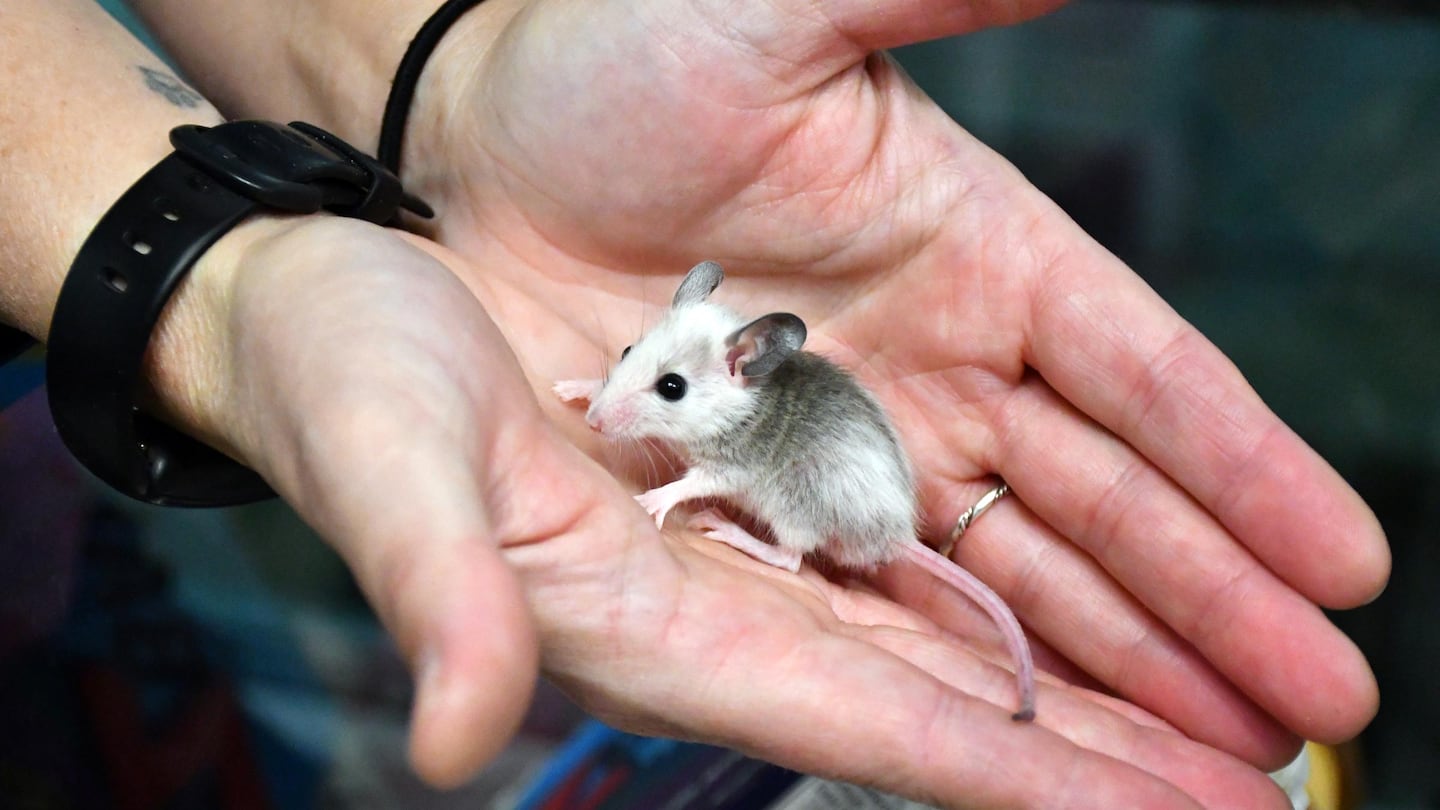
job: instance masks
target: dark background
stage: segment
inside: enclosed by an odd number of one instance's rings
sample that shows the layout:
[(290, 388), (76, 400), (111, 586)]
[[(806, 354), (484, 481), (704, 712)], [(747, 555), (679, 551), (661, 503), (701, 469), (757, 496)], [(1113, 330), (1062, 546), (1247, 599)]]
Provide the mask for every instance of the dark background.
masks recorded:
[[(1440, 551), (1433, 539), (1440, 522), (1440, 18), (1433, 3), (1203, 3), (1114, 1), (1079, 3), (1036, 23), (905, 49), (896, 56), (960, 123), (1011, 160), (1232, 357), (1272, 407), (1330, 460), (1376, 509), (1394, 547), (1392, 587), (1376, 603), (1335, 617), (1366, 651), (1381, 681), (1382, 713), (1358, 742), (1371, 808), (1440, 808), (1440, 588)], [(493, 768), (460, 793), (442, 797), (422, 790), (405, 771), (402, 749), (409, 680), (339, 561), (280, 504), (204, 513), (155, 510), (114, 501), (74, 470), (56, 444), (39, 394), (30, 394), (0, 413), (0, 807), (480, 807), (554, 747), (576, 720), (574, 709), (544, 689), (524, 733)], [(9, 403), (38, 373), (35, 358), (0, 370), (0, 403)]]

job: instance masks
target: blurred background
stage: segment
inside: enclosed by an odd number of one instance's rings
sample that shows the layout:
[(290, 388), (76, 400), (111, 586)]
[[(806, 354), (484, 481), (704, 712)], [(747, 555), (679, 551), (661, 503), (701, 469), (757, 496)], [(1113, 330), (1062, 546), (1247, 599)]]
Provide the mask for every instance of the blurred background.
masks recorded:
[[(1039, 22), (901, 50), (896, 58), (957, 121), (1012, 161), (1233, 358), (1264, 398), (1367, 498), (1389, 533), (1396, 565), (1389, 591), (1372, 605), (1334, 617), (1368, 654), (1381, 682), (1382, 713), (1355, 744), (1339, 752), (1348, 772), (1364, 775), (1361, 808), (1440, 808), (1440, 544), (1440, 153), (1440, 8), (1434, 3), (1214, 3), (1081, 1)], [(422, 789), (404, 769), (404, 733), (410, 686), (405, 670), (338, 560), (280, 503), (209, 512), (164, 511), (118, 502), (69, 463), (48, 422), (34, 354), (0, 373), (0, 808), (660, 807), (615, 776), (658, 761), (685, 762), (686, 783), (744, 771), (757, 783), (795, 778), (715, 749), (653, 746), (605, 737), (556, 691), (543, 686), (522, 734), (500, 760), (471, 784), (447, 796)], [(575, 780), (570, 804), (543, 803), (538, 788), (565, 757), (590, 763), (589, 794)], [(727, 806), (702, 790), (669, 806)]]

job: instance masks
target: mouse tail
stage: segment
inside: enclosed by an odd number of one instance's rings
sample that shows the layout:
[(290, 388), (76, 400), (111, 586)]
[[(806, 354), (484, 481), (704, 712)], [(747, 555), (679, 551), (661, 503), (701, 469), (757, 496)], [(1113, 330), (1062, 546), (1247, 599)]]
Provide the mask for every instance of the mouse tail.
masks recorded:
[(906, 557), (956, 589), (981, 608), (1001, 630), (1016, 666), (1017, 687), (1020, 699), (1020, 708), (1012, 717), (1015, 721), (1028, 722), (1035, 718), (1035, 676), (1032, 655), (1022, 627), (1006, 603), (990, 588), (968, 571), (953, 561), (918, 541), (904, 543)]

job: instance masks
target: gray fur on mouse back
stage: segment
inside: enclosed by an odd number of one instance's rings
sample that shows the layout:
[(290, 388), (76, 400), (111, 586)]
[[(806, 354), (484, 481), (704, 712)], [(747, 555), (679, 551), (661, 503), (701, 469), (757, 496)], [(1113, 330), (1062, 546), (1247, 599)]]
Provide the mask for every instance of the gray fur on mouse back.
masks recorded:
[(896, 539), (914, 537), (917, 510), (912, 472), (893, 429), (877, 401), (845, 371), (819, 355), (799, 350), (751, 385), (756, 407), (747, 417), (715, 437), (691, 444), (688, 450), (694, 461), (714, 474), (734, 481), (735, 503), (766, 523), (780, 543), (807, 553), (818, 551), (844, 567), (869, 568), (889, 561), (900, 551)]

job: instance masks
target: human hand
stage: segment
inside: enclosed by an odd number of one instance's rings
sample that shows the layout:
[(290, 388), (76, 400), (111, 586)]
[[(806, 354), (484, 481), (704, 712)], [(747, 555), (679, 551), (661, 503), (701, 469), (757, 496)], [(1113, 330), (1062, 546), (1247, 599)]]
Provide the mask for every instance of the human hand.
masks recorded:
[[(811, 322), (816, 346), (856, 369), (890, 407), (918, 464), (932, 538), (1001, 473), (1018, 491), (968, 533), (959, 557), (1000, 591), (1053, 651), (1048, 667), (1152, 709), (1188, 734), (1266, 766), (1294, 750), (1290, 730), (1321, 739), (1350, 735), (1374, 712), (1374, 684), (1358, 654), (1310, 604), (1351, 605), (1372, 596), (1385, 579), (1389, 557), (1372, 518), (1350, 490), (1264, 408), (1220, 355), (1002, 161), (955, 126), (871, 50), (1036, 14), (1048, 6), (924, 2), (795, 4), (566, 3), (489, 0), (449, 33), (424, 75), (407, 140), (405, 180), (443, 210), (436, 236), (470, 260), (449, 260), (515, 347), (535, 389), (561, 378), (592, 375), (641, 329), (646, 305), (661, 306), (679, 273), (699, 258), (719, 258), (731, 273), (724, 297), (744, 310), (793, 309)], [(597, 711), (628, 726), (729, 743), (787, 764), (955, 801), (1055, 803), (1028, 790), (1058, 774), (1081, 799), (1105, 787), (1094, 769), (1117, 767), (1087, 751), (1111, 752), (1224, 807), (1248, 788), (1257, 802), (1265, 789), (1227, 758), (1164, 731), (1153, 737), (1134, 709), (1089, 692), (1042, 690), (1039, 716), (1058, 735), (951, 719), (1006, 680), (933, 631), (962, 625), (947, 602), (887, 580), (887, 590), (919, 605), (935, 622), (858, 591), (773, 572), (731, 571), (734, 555), (633, 529), (627, 499), (551, 460), (570, 457), (542, 442), (530, 469), (549, 506), (530, 515), (560, 521), (505, 552), (521, 574), (545, 644), (545, 667)], [(225, 67), (241, 26), (215, 39), (172, 33), (235, 110), (274, 117), (275, 97), (310, 102), (319, 122), (366, 144), (396, 55), (381, 47), (300, 48), (346, 66), (343, 80), (281, 90)], [(1028, 734), (1024, 770), (946, 770), (995, 761), (1018, 733)], [(600, 455), (576, 416), (541, 397), (552, 418), (575, 442)], [(421, 771), (452, 774), (479, 759), (456, 735), (448, 766)], [(408, 32), (427, 10), (413, 2), (406, 25), (368, 15), (383, 30)], [(478, 734), (469, 709), (447, 713), (452, 733)], [(883, 675), (890, 694), (865, 694), (852, 679)], [(273, 79), (317, 76), (274, 58)], [(835, 723), (837, 705), (875, 707)], [(351, 501), (356, 516), (395, 501)], [(198, 15), (154, 15), (182, 27)], [(933, 741), (917, 752), (917, 728)]]
[(252, 219), (231, 232), (205, 254), (169, 306), (146, 355), (155, 403), (168, 419), (254, 468), (338, 551), (417, 675), (410, 752), (419, 774), (439, 784), (454, 783), (457, 760), (465, 772), (499, 752), (523, 717), (537, 673), (537, 642), (522, 590), (500, 552), (499, 536), (523, 543), (527, 535), (509, 530), (517, 520), (538, 533), (553, 525), (538, 501), (549, 496), (529, 479), (582, 457), (548, 428), (500, 335), (474, 299), (424, 240), (350, 218)]
[(474, 30), (499, 35), (483, 48), (459, 30), (444, 52), (429, 104), (449, 110), (440, 129), (413, 123), (406, 170), (444, 209), (437, 238), (488, 268), (485, 278), (469, 280), (518, 350), (535, 383), (599, 372), (605, 357), (639, 333), (645, 305), (661, 307), (678, 274), (699, 258), (717, 258), (731, 273), (727, 299), (746, 311), (791, 310), (809, 320), (817, 347), (857, 370), (889, 406), (917, 463), (932, 538), (1001, 474), (1019, 493), (968, 533), (959, 558), (1005, 595), (1033, 631), (1085, 678), (1161, 715), (1187, 734), (1263, 766), (1275, 766), (1294, 751), (1295, 734), (1326, 741), (1352, 736), (1375, 712), (1375, 683), (1359, 653), (1314, 606), (1352, 607), (1377, 593), (1388, 573), (1388, 553), (1374, 518), (1340, 478), (1268, 411), (1221, 354), (1007, 165), (954, 125), (871, 50), (993, 22), (982, 8), (952, 3), (836, 4), (817, 9), (804, 4), (718, 7), (655, 3), (577, 8), (548, 2), (506, 6)]
[(488, 319), (451, 272), (478, 273), (444, 249), (354, 220), (314, 219), (250, 222), (226, 237), (192, 273), (153, 344), (153, 381), (173, 420), (256, 467), (336, 547), (420, 674), (411, 752), (419, 772), (437, 785), (453, 784), (495, 753), (525, 706), (535, 657), (527, 599), (542, 634), (544, 668), (601, 715), (630, 728), (726, 742), (777, 761), (951, 804), (1045, 806), (1067, 792), (1083, 790), (1092, 806), (1191, 806), (1150, 771), (1224, 807), (1256, 806), (1273, 797), (1263, 776), (1168, 730), (1146, 714), (1098, 696), (1047, 690), (1047, 722), (1071, 735), (1111, 729), (1081, 750), (1059, 735), (1010, 723), (1003, 671), (942, 638), (939, 625), (865, 590), (830, 583), (811, 570), (797, 577), (738, 560), (710, 544), (663, 539), (608, 473), (578, 451), (545, 419)]

